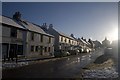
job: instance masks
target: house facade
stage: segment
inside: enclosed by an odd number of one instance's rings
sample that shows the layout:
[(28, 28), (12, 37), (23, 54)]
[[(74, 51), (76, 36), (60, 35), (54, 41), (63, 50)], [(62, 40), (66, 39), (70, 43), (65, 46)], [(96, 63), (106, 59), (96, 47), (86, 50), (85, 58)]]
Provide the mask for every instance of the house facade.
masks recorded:
[(110, 47), (110, 42), (105, 36), (105, 38), (102, 42), (103, 47)]
[(19, 56), (31, 57), (44, 56), (53, 56), (54, 50), (54, 36), (50, 35), (45, 32), (38, 26), (30, 22), (22, 20), (20, 17), (21, 17), (20, 13), (17, 12), (13, 17), (14, 18), (4, 17), (6, 16), (1, 16), (2, 18), (2, 22), (0, 22), (0, 23), (2, 27), (2, 55), (3, 59), (4, 57), (8, 58), (12, 56), (12, 57)]
[(52, 24), (50, 24), (48, 30), (47, 30), (49, 34), (56, 36), (55, 37), (55, 44), (54, 42), (55, 51), (59, 51), (59, 50), (63, 51), (67, 51), (75, 49), (73, 47), (77, 45), (78, 44), (76, 40), (70, 36), (63, 33), (55, 29), (54, 29)]
[(6, 16), (1, 16), (2, 18), (2, 22), (0, 22), (0, 23), (2, 27), (2, 36), (1, 34), (2, 38), (2, 55), (3, 59), (4, 57), (8, 57), (7, 58), (12, 56), (16, 56), (16, 52), (18, 55), (24, 55), (24, 49), (23, 45), (24, 47), (23, 43), (25, 43), (24, 38), (23, 36), (26, 31), (26, 29), (18, 24), (11, 18), (5, 17)]
[(102, 46), (102, 44), (97, 40), (92, 42), (95, 44), (95, 48), (94, 46), (95, 49), (103, 47)]

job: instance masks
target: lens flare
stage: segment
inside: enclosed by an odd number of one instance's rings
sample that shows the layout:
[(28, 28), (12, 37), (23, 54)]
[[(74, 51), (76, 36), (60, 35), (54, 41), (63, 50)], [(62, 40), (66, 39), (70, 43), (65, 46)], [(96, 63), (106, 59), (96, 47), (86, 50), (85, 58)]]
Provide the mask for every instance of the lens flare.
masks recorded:
[(108, 39), (111, 41), (118, 40), (118, 28), (114, 28), (112, 31), (107, 34)]

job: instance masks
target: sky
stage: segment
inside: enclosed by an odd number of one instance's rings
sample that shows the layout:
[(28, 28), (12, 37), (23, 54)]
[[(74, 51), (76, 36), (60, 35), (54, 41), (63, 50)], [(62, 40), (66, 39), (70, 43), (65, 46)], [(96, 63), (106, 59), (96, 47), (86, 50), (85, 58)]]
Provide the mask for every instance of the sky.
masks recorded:
[(54, 28), (68, 35), (73, 34), (78, 38), (79, 37), (83, 37), (87, 39), (91, 38), (93, 40), (99, 40), (100, 42), (104, 40), (105, 37), (107, 37), (110, 41), (118, 39), (115, 37), (117, 37), (118, 21), (118, 3), (116, 2), (22, 2), (13, 2), (7, 3), (9, 2), (3, 2), (2, 5), (2, 15), (12, 17), (13, 14), (17, 11), (21, 12), (22, 16), (22, 19), (35, 23), (41, 25), (44, 23), (51, 24), (53, 24)]

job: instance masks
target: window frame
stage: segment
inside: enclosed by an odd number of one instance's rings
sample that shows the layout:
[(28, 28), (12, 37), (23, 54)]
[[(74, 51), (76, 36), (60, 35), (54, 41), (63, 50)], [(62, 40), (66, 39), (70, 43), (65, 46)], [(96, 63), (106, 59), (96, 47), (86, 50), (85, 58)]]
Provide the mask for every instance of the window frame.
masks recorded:
[(12, 27), (11, 29), (10, 27), (10, 36), (16, 38), (17, 38), (17, 29)]
[(31, 45), (31, 52), (34, 52), (34, 45)]
[(34, 39), (35, 33), (33, 32), (31, 32), (31, 40), (34, 41)]

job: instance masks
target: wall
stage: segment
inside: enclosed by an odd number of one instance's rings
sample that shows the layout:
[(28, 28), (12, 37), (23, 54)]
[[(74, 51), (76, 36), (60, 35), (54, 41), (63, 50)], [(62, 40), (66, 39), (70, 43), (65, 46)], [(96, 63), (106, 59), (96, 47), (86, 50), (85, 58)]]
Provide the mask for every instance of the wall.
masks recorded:
[[(51, 54), (49, 53), (54, 53), (54, 49), (53, 44), (54, 44), (54, 40), (55, 39), (51, 38), (51, 43), (49, 43), (49, 36), (45, 35), (43, 35), (43, 42), (41, 42), (41, 35), (43, 34), (35, 33), (34, 34), (34, 40), (31, 40), (31, 33), (33, 33), (29, 31), (28, 33), (28, 37), (27, 40), (28, 38), (27, 44), (28, 42), (27, 46), (27, 50), (28, 56), (34, 56), (32, 57), (40, 55), (38, 56), (48, 56)], [(31, 51), (31, 46), (34, 46), (34, 51)], [(38, 51), (35, 51), (36, 46), (38, 46), (39, 50), (38, 48)], [(45, 47), (47, 47), (47, 52), (45, 52)], [(48, 52), (48, 48), (50, 47), (50, 52)], [(41, 53), (41, 45), (43, 48)]]

